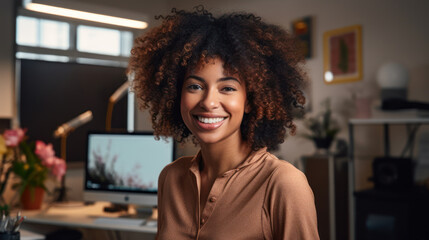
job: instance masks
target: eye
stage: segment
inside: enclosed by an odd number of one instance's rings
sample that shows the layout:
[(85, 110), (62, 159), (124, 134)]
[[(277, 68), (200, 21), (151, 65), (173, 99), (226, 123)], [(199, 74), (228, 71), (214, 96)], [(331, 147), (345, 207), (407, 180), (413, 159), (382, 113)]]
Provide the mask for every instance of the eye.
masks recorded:
[(191, 91), (201, 90), (202, 88), (200, 85), (196, 84), (191, 84), (186, 87), (186, 88)]
[(227, 92), (231, 92), (236, 91), (236, 89), (232, 87), (228, 87), (230, 86), (222, 88), (222, 91)]

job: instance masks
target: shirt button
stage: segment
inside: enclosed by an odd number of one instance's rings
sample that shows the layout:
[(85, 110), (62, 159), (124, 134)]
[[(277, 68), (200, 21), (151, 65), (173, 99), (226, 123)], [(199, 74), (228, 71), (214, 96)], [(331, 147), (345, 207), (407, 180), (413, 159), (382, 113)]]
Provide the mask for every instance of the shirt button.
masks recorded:
[(217, 200), (216, 197), (212, 197), (208, 200), (211, 202), (215, 202)]
[(201, 224), (204, 224), (205, 222), (205, 218), (202, 218), (201, 220)]

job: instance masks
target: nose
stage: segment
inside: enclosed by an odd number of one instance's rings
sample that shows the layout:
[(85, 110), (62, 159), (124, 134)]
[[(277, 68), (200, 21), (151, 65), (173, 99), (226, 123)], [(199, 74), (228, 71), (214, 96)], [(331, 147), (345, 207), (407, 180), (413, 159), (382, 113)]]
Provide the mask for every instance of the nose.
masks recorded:
[(219, 102), (219, 96), (216, 90), (215, 89), (211, 89), (211, 90), (206, 91), (202, 98), (200, 102), (200, 106), (206, 110), (210, 110), (218, 108), (220, 103)]

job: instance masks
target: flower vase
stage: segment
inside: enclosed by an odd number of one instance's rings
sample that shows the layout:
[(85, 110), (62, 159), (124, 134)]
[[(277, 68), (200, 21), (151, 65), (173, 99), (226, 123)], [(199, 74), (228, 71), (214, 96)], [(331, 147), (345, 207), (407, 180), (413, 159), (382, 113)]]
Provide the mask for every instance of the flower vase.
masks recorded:
[(23, 192), (21, 196), (21, 202), (23, 211), (24, 210), (36, 210), (41, 209), (41, 208), (43, 201), (45, 191), (43, 188), (39, 187), (31, 188), (31, 189), (27, 187)]

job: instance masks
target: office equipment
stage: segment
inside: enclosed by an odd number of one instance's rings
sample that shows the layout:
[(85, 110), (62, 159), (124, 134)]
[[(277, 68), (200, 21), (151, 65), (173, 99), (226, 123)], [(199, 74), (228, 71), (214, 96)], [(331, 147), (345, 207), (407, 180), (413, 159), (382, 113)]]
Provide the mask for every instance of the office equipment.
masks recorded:
[(76, 117), (69, 121), (63, 124), (56, 129), (54, 133), (54, 137), (56, 138), (61, 137), (68, 134), (71, 130), (72, 131), (86, 123), (92, 120), (93, 116), (92, 112), (88, 110), (88, 111), (85, 112)]
[(392, 155), (390, 155), (390, 147), (389, 126), (394, 125), (402, 125), (413, 126), (418, 125), (429, 124), (429, 118), (425, 117), (417, 117), (417, 115), (397, 114), (396, 115), (392, 115), (376, 117), (365, 119), (350, 119), (348, 124), (349, 126), (349, 140), (350, 144), (349, 155), (348, 178), (348, 182), (349, 208), (349, 239), (354, 240), (356, 239), (357, 233), (355, 223), (356, 225), (357, 216), (356, 214), (358, 210), (355, 204), (355, 196), (354, 196), (356, 188), (355, 183), (355, 155), (354, 132), (354, 127), (361, 125), (365, 126), (368, 125), (383, 125), (384, 156), (388, 157)]
[(110, 131), (111, 129), (111, 125), (113, 110), (113, 108), (116, 102), (126, 95), (125, 94), (129, 92), (130, 84), (130, 83), (128, 80), (123, 84), (110, 96), (107, 109), (106, 118), (106, 128), (105, 126), (106, 131)]
[(134, 204), (151, 207), (156, 206), (157, 202), (158, 177), (162, 169), (174, 159), (174, 143), (172, 138), (167, 138), (167, 141), (162, 139), (158, 141), (154, 138), (153, 134), (148, 132), (134, 133), (89, 132), (87, 146), (87, 159), (85, 164), (84, 197), (84, 201), (107, 201), (119, 204)]
[[(88, 110), (80, 115), (65, 123), (60, 126), (55, 130), (54, 135), (55, 138), (61, 137), (61, 158), (65, 161), (66, 161), (66, 157), (67, 139), (68, 134), (73, 131), (77, 128), (83, 125), (92, 120), (93, 116), (92, 111)], [(56, 189), (56, 191), (58, 194), (56, 201), (58, 202), (62, 202), (66, 201), (65, 173), (61, 179), (61, 184), (60, 188)]]
[(429, 208), (428, 204), (429, 198), (429, 190), (415, 187), (407, 190), (405, 195), (404, 192), (384, 191), (380, 191), (376, 189), (372, 189), (355, 192), (356, 210), (356, 240), (362, 240), (381, 239), (385, 240), (404, 239), (428, 239), (429, 235), (429, 230), (427, 227), (429, 212)]
[(376, 157), (373, 162), (373, 179), (375, 189), (382, 190), (389, 190), (396, 191), (407, 190), (413, 187), (414, 179), (414, 165), (411, 158), (387, 157)]
[(106, 217), (99, 217), (94, 220), (94, 224), (104, 224), (113, 225), (120, 224), (128, 226), (136, 226), (136, 227), (144, 225), (146, 222), (146, 220), (144, 219), (120, 219), (118, 222), (118, 218)]

